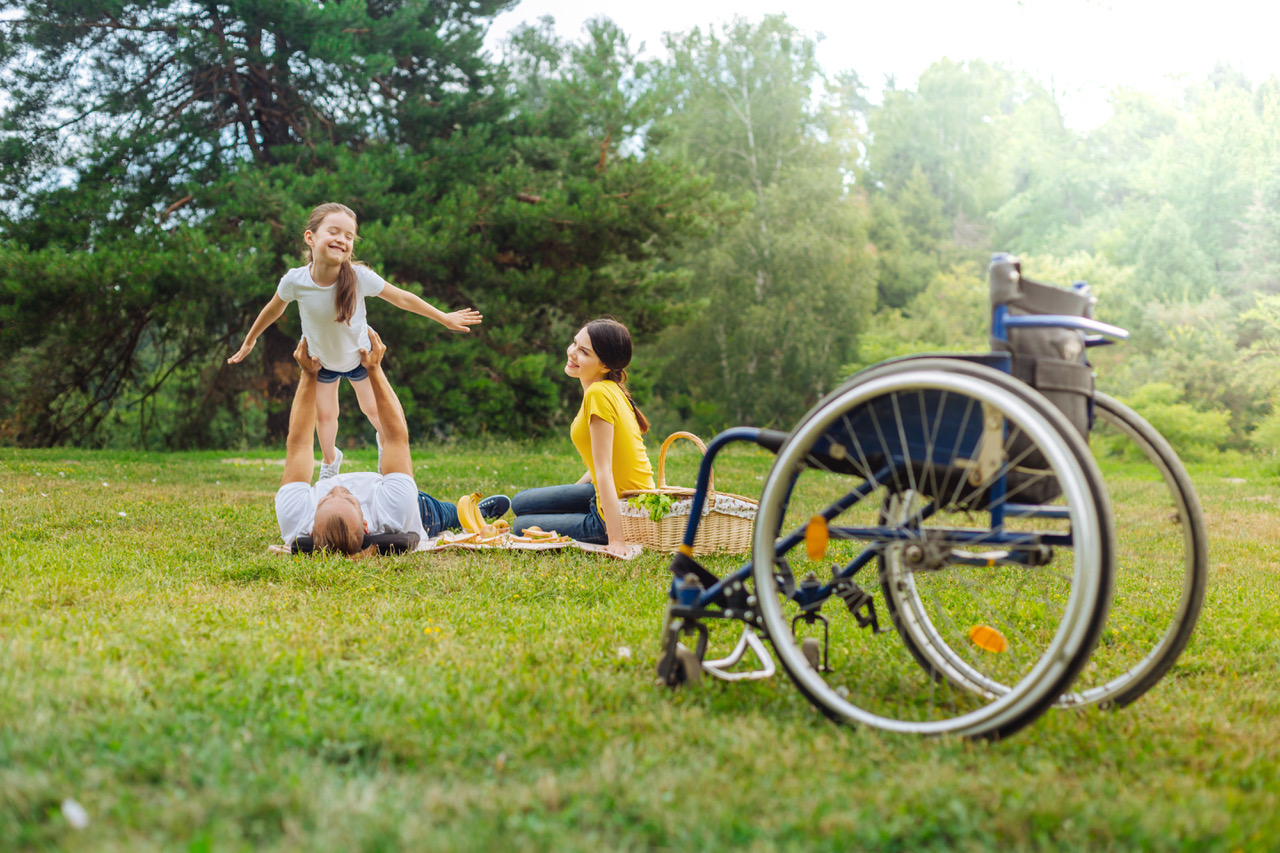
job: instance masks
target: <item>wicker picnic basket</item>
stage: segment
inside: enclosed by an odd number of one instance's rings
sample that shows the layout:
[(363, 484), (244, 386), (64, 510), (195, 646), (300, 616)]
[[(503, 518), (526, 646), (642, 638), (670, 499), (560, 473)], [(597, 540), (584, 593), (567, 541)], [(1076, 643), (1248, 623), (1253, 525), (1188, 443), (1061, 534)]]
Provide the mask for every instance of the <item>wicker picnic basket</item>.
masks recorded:
[[(686, 432), (676, 432), (669, 435), (660, 447), (655, 489), (626, 491), (621, 494), (622, 527), (627, 541), (641, 544), (645, 548), (667, 553), (675, 552), (682, 543), (692, 506), (693, 488), (666, 485), (665, 464), (667, 451), (673, 442), (681, 438), (690, 440), (705, 454), (706, 446), (696, 435)], [(756, 500), (738, 495), (716, 491), (712, 474), (693, 548), (694, 555), (716, 552), (742, 553), (750, 550), (753, 525), (758, 507)], [(670, 496), (675, 503), (666, 515), (656, 522), (651, 519), (648, 510), (631, 504), (628, 499), (643, 494), (661, 494)]]

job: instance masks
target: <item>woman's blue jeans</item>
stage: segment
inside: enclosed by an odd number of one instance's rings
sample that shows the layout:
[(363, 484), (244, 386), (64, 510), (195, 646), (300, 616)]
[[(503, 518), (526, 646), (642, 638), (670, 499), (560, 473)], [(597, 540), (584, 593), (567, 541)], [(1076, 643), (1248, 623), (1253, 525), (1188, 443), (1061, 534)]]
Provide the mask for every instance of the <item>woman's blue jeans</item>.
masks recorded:
[(596, 506), (594, 484), (586, 483), (528, 489), (512, 497), (512, 510), (516, 516), (512, 524), (513, 533), (520, 536), (526, 528), (536, 526), (545, 531), (554, 531), (578, 541), (595, 544), (608, 544), (608, 535), (606, 526)]

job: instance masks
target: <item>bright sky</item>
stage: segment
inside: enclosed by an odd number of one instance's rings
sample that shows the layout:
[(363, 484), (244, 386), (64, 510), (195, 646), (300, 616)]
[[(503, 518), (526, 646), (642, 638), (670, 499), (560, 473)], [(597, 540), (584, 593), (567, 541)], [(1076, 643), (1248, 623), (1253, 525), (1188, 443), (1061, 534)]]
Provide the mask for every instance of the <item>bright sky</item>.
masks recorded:
[(633, 47), (644, 41), (647, 53), (661, 56), (661, 33), (726, 22), (736, 14), (758, 22), (765, 14), (785, 12), (790, 22), (805, 32), (825, 35), (818, 49), (819, 60), (828, 72), (853, 68), (876, 99), (887, 73), (895, 76), (899, 87), (914, 87), (919, 74), (938, 58), (994, 60), (1029, 73), (1059, 93), (1070, 124), (1086, 131), (1108, 118), (1108, 94), (1119, 85), (1159, 94), (1171, 90), (1178, 75), (1201, 80), (1219, 61), (1245, 73), (1255, 84), (1280, 72), (1280, 5), (1273, 0), (1216, 0), (1192, 4), (1183, 0), (885, 0), (857, 4), (846, 0), (698, 0), (522, 0), (514, 10), (496, 18), (488, 40), (496, 56), (503, 37), (518, 24), (551, 14), (560, 36), (580, 39), (584, 21), (599, 14), (612, 18), (632, 39)]

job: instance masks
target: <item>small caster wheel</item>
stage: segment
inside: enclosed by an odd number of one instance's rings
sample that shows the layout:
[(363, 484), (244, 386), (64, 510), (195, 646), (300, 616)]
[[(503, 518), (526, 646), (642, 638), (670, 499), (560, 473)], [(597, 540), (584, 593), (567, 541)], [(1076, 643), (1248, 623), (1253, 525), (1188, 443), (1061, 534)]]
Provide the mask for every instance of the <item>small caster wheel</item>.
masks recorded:
[(675, 674), (677, 683), (682, 683), (690, 687), (697, 687), (701, 685), (702, 666), (694, 652), (680, 643), (676, 649)]
[(818, 640), (813, 637), (808, 637), (803, 639), (801, 646), (801, 651), (810, 667), (816, 671), (821, 671), (821, 665), (820, 646)]

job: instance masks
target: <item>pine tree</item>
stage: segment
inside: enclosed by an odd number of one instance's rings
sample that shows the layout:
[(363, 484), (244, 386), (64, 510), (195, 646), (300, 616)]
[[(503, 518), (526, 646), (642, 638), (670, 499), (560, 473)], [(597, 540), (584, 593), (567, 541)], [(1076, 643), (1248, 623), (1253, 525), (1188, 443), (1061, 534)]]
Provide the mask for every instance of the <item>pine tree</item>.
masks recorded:
[[(294, 313), (263, 338), (252, 366), (223, 364), (286, 269), (299, 264), (306, 212), (318, 202), (340, 199), (360, 215), (358, 253), (388, 279), (445, 308), (477, 306), (488, 321), (471, 335), (447, 336), (434, 323), (371, 304), (371, 322), (390, 342), (389, 368), (416, 436), (461, 430), (521, 434), (545, 429), (564, 416), (572, 391), (560, 373), (559, 354), (580, 323), (600, 313), (615, 313), (644, 332), (664, 326), (685, 277), (662, 262), (701, 222), (707, 183), (684, 166), (644, 157), (632, 81), (645, 73), (619, 32), (602, 23), (583, 45), (561, 45), (553, 72), (536, 82), (521, 75), (519, 45), (510, 68), (491, 66), (480, 50), (485, 17), (504, 7), (498, 0), (326, 3), (233, 1), (228, 3), (11, 4), (0, 74), (23, 90), (1, 117), (11, 135), (0, 149), (14, 168), (0, 260), (0, 353), (14, 369), (0, 381), (0, 434), (26, 444), (119, 441), (198, 447), (282, 436), (296, 369), (290, 356), (298, 329)], [(353, 436), (365, 425), (346, 420)]]

